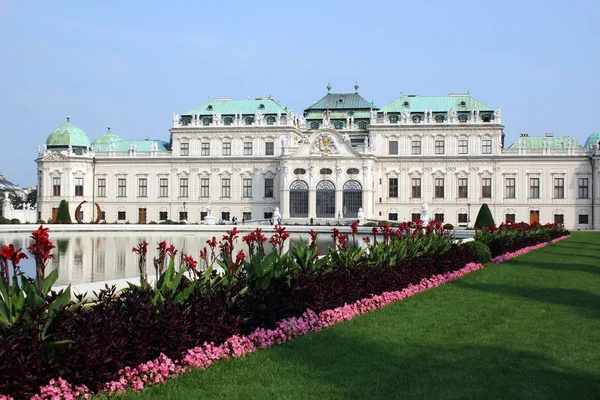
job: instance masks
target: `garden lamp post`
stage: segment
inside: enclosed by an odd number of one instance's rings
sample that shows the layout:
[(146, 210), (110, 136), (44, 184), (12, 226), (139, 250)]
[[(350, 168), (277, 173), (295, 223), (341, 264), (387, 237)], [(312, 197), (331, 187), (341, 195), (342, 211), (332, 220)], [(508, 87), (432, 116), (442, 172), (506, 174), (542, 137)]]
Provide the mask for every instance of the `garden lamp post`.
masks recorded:
[(470, 202), (468, 203), (467, 204), (468, 209), (467, 218), (467, 228), (470, 228), (471, 224), (470, 211), (470, 206), (471, 206)]
[(185, 217), (181, 219), (186, 220), (187, 220), (186, 207), (186, 203), (184, 200), (183, 205), (183, 217)]

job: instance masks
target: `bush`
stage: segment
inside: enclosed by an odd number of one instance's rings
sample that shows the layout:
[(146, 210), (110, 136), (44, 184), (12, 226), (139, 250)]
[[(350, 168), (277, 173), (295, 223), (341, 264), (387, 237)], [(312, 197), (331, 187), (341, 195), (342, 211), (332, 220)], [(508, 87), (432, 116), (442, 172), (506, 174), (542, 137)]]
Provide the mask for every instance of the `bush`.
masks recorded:
[(479, 211), (475, 224), (475, 229), (482, 229), (495, 224), (493, 217), (489, 208), (487, 204), (483, 203)]
[(154, 221), (150, 221), (149, 224), (149, 225), (153, 225), (158, 223)]
[(454, 228), (455, 227), (451, 224), (449, 223), (445, 223), (447, 224), (443, 225), (443, 228), (447, 230), (453, 230)]
[(20, 220), (18, 218), (14, 218), (10, 220), (10, 224), (20, 224)]
[(5, 218), (4, 216), (0, 216), (0, 224), (6, 224), (10, 222), (10, 221)]
[(60, 224), (70, 224), (72, 223), (69, 210), (69, 206), (67, 201), (63, 199), (60, 203), (59, 206), (57, 213), (57, 217), (55, 223)]
[(45, 224), (46, 222), (44, 220), (40, 219), (36, 221), (36, 224)]
[(487, 263), (491, 261), (491, 253), (490, 249), (486, 244), (479, 241), (474, 240), (467, 243), (468, 246), (472, 248), (476, 256), (476, 261), (482, 263)]

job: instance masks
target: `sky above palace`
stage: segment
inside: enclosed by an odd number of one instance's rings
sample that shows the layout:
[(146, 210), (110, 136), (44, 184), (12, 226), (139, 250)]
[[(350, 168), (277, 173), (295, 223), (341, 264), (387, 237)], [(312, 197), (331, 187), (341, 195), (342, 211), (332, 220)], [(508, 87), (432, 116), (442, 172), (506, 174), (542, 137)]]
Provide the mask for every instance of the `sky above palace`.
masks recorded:
[(112, 132), (126, 139), (152, 138), (168, 141), (173, 112), (182, 113), (213, 97), (250, 98), (273, 95), (280, 103), (299, 113), (324, 95), (329, 81), (333, 92), (354, 92), (353, 85), (358, 81), (360, 94), (381, 108), (403, 94), (438, 95), (470, 91), (472, 96), (493, 108), (501, 107), (507, 146), (514, 142), (520, 133), (570, 135), (583, 145), (589, 134), (600, 129), (599, 31), (595, 25), (600, 19), (600, 2), (596, 0), (459, 1), (369, 2), (364, 1), (230, 2), (190, 1), (171, 2), (135, 1), (23, 1), (0, 0), (0, 116), (3, 121), (0, 172), (9, 180), (22, 186), (35, 185), (37, 148), (55, 128), (64, 123), (66, 114), (94, 140), (112, 126)]

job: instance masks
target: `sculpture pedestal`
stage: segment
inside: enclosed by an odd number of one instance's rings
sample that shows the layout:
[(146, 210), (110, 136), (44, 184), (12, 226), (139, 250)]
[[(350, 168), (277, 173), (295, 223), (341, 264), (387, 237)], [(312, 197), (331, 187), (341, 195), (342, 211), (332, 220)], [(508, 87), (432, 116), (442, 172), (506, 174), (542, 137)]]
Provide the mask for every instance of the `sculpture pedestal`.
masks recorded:
[(205, 216), (204, 221), (203, 221), (205, 225), (214, 225), (215, 223), (215, 217), (211, 215), (209, 216)]

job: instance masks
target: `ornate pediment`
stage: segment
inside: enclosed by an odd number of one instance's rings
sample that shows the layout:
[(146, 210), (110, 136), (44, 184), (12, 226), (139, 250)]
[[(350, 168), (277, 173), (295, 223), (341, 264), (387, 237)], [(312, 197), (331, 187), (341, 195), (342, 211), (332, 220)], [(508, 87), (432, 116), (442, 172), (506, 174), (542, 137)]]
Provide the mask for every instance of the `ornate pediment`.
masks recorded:
[(327, 133), (321, 133), (316, 137), (311, 146), (310, 150), (310, 154), (319, 154), (323, 155), (338, 154), (339, 150), (331, 134)]
[(41, 159), (41, 161), (67, 161), (68, 157), (63, 154), (62, 153), (53, 151), (54, 152), (50, 152)]

